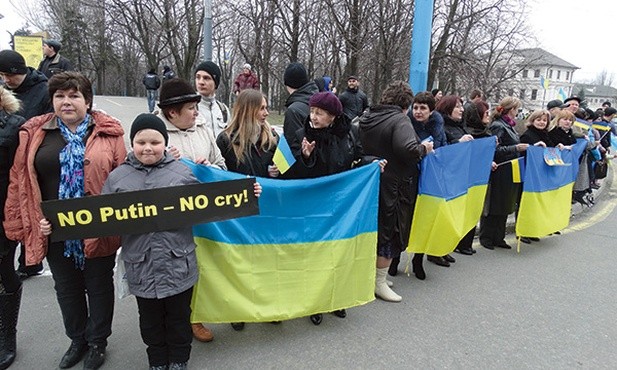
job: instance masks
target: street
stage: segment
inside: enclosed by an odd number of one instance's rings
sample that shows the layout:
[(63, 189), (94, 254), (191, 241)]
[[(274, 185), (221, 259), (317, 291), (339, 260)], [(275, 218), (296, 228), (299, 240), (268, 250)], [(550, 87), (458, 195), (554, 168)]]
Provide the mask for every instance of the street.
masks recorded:
[[(616, 181), (606, 181), (603, 193), (595, 206), (577, 215), (562, 235), (548, 236), (531, 245), (523, 244), (520, 250), (487, 250), (474, 243), (478, 251), (474, 256), (453, 255), (458, 261), (447, 269), (425, 261), (427, 279), (422, 281), (402, 273), (392, 279), (395, 291), (403, 297), (402, 303), (388, 303), (378, 300), (364, 306), (349, 309), (345, 320), (326, 314), (321, 326), (314, 326), (307, 317), (278, 323), (247, 324), (243, 331), (235, 332), (229, 324), (209, 325), (216, 337), (212, 343), (193, 342), (190, 369), (410, 369), (450, 368), (455, 369), (573, 369), (612, 369), (617, 367), (617, 298), (617, 276), (614, 264), (617, 233), (617, 214), (615, 210)], [(17, 357), (11, 369), (55, 369), (71, 341), (65, 336), (51, 277), (48, 273), (25, 281), (17, 335)], [(140, 337), (137, 309), (134, 296), (116, 301), (112, 335), (109, 339), (106, 362), (101, 369), (147, 369), (147, 357)], [(96, 97), (95, 105), (122, 120), (127, 133), (134, 116), (148, 110), (145, 98)], [(515, 246), (514, 235), (509, 234), (507, 241)], [(407, 261), (404, 257), (401, 270)]]

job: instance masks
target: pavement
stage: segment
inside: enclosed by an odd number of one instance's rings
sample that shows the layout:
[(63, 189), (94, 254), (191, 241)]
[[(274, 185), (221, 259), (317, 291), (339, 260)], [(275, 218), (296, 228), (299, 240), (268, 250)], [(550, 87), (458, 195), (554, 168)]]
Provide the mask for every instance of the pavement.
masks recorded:
[[(236, 332), (227, 324), (210, 324), (216, 339), (208, 344), (194, 341), (189, 365), (191, 369), (535, 369), (617, 369), (617, 318), (615, 259), (617, 232), (616, 191), (613, 171), (596, 192), (597, 204), (589, 209), (574, 210), (570, 226), (558, 236), (549, 236), (522, 248), (520, 254), (513, 250), (489, 250), (480, 247), (474, 256), (454, 255), (457, 260), (449, 269), (425, 262), (427, 279), (420, 281), (402, 271), (392, 279), (395, 291), (404, 298), (401, 303), (389, 303), (377, 300), (363, 306), (349, 309), (345, 320), (326, 314), (321, 326), (315, 326), (305, 317), (278, 324), (247, 324), (243, 331)], [(17, 358), (11, 369), (57, 369), (59, 361), (69, 344), (65, 334), (50, 274), (25, 280), (19, 321)], [(137, 307), (133, 296), (116, 301), (113, 325), (105, 363), (101, 369), (147, 369), (146, 352), (139, 334)], [(125, 102), (138, 98), (95, 97), (95, 103), (107, 102), (116, 109), (103, 108), (129, 123), (142, 109)], [(508, 234), (507, 241), (514, 244), (514, 234)], [(408, 262), (404, 254), (401, 267)], [(139, 102), (146, 109), (146, 100)]]

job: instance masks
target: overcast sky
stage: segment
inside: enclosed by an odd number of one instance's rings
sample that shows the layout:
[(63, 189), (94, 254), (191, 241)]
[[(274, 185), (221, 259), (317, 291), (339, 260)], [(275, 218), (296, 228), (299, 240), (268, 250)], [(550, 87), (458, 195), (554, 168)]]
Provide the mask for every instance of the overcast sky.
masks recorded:
[[(540, 47), (577, 66), (582, 69), (575, 72), (574, 77), (575, 81), (586, 80), (593, 80), (603, 69), (613, 74), (617, 87), (617, 23), (611, 22), (617, 15), (617, 0), (528, 0), (530, 8), (530, 23), (540, 43)], [(2, 0), (4, 5), (0, 11), (5, 16), (0, 21), (0, 49), (8, 49), (10, 39), (7, 31), (13, 32), (24, 24), (7, 0)]]

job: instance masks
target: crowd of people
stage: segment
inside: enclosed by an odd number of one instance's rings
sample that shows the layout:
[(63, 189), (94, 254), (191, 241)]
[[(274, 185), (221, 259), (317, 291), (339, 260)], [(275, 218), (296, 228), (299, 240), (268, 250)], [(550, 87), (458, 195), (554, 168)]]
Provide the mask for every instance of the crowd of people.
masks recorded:
[[(237, 96), (232, 110), (216, 98), (222, 71), (213, 61), (200, 62), (193, 71), (194, 83), (175, 77), (167, 65), (162, 83), (153, 68), (143, 79), (148, 93), (148, 111), (134, 119), (129, 134), (131, 147), (128, 154), (123, 142), (124, 131), (118, 119), (92, 109), (93, 93), (90, 81), (78, 72), (54, 70), (60, 45), (47, 41), (45, 48), (55, 51), (41, 63), (51, 72), (50, 76), (26, 66), (23, 56), (11, 50), (0, 51), (0, 122), (1, 195), (3, 223), (0, 254), (0, 369), (8, 368), (16, 356), (16, 328), (22, 285), (13, 263), (17, 244), (22, 245), (21, 279), (41, 272), (43, 258), (49, 265), (70, 346), (59, 361), (59, 368), (71, 368), (84, 359), (84, 369), (96, 369), (103, 365), (114, 311), (113, 271), (119, 246), (123, 247), (118, 259), (124, 263), (130, 292), (136, 296), (141, 335), (146, 347), (150, 370), (187, 369), (192, 337), (208, 343), (215, 335), (202, 323), (190, 323), (192, 287), (198, 279), (197, 258), (190, 228), (142, 234), (49, 242), (53, 229), (41, 210), (42, 201), (188, 184), (198, 181), (179, 158), (187, 158), (199, 164), (252, 176), (283, 179), (312, 178), (334, 174), (377, 161), (381, 167), (376, 255), (375, 296), (390, 303), (402, 301), (387, 277), (397, 275), (401, 253), (407, 248), (417, 192), (420, 160), (440, 147), (492, 136), (497, 143), (488, 190), (478, 232), (480, 245), (488, 249), (511, 248), (505, 241), (507, 215), (515, 212), (521, 195), (520, 183), (509, 181), (501, 164), (524, 155), (530, 145), (568, 150), (578, 137), (588, 140), (587, 152), (583, 155), (573, 199), (588, 204), (584, 196), (598, 183), (594, 165), (605, 158), (611, 144), (602, 133), (575, 125), (577, 118), (590, 123), (601, 120), (614, 131), (612, 121), (617, 111), (610, 106), (600, 111), (581, 110), (579, 97), (549, 102), (547, 109), (533, 112), (526, 121), (526, 130), (520, 137), (515, 128), (522, 103), (517, 97), (505, 97), (492, 110), (478, 90), (470, 100), (438, 90), (414, 93), (405, 81), (394, 81), (386, 87), (377, 103), (370, 105), (357, 76), (348, 76), (347, 89), (337, 96), (332, 79), (326, 75), (311, 81), (303, 64), (289, 63), (282, 78), (289, 94), (282, 132), (297, 161), (283, 174), (272, 161), (280, 138), (268, 121), (268, 103), (248, 63), (234, 85)], [(453, 250), (468, 257), (474, 255), (473, 240), (477, 230), (473, 226)], [(413, 272), (418, 279), (426, 279), (422, 253), (412, 257)], [(457, 260), (449, 254), (442, 256), (427, 256), (427, 260), (446, 267)], [(311, 323), (320, 325), (323, 314), (310, 315)], [(262, 187), (256, 182), (253, 195), (260, 197)], [(332, 313), (343, 319), (348, 314), (343, 309)], [(245, 323), (232, 323), (233, 328), (241, 331)], [(532, 242), (535, 238), (520, 238), (524, 242)], [(159, 112), (153, 113), (157, 99)]]

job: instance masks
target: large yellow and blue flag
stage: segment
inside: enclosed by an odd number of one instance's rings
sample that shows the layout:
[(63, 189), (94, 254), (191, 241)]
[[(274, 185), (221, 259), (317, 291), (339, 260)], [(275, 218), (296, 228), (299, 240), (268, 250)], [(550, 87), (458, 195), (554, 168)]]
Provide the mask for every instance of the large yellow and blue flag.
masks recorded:
[(516, 223), (516, 232), (517, 236), (534, 237), (542, 237), (563, 229), (568, 226), (571, 212), (572, 188), (577, 176), (579, 165), (579, 158), (586, 147), (587, 141), (580, 138), (571, 150), (567, 149), (562, 150), (561, 155), (563, 162), (571, 165), (563, 166), (549, 166), (544, 159), (544, 148), (531, 146), (527, 149), (523, 191)]
[(438, 148), (435, 153), (427, 156), (422, 160), (418, 194), (415, 207), (410, 238), (407, 251), (413, 253), (423, 253), (436, 256), (442, 256), (453, 251), (458, 243), (477, 223), (481, 215), (496, 144), (495, 137), (490, 137)]
[[(374, 300), (375, 263), (377, 238), (377, 219), (380, 169), (376, 163), (327, 177), (301, 180), (280, 180), (257, 178), (264, 189), (259, 200), (260, 215), (225, 221), (198, 225), (193, 228), (197, 249), (199, 279), (193, 290), (192, 322), (264, 322), (289, 319), (361, 305)], [(190, 164), (199, 181), (206, 182), (243, 178), (243, 175)]]

